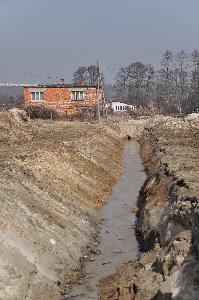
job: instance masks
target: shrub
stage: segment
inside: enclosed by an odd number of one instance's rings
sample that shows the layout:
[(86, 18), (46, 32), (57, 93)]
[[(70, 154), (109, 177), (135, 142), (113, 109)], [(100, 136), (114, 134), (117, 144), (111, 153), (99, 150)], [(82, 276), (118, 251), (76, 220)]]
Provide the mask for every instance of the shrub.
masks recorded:
[(30, 118), (33, 119), (59, 119), (60, 117), (59, 113), (54, 109), (45, 107), (43, 106), (28, 106), (24, 108)]

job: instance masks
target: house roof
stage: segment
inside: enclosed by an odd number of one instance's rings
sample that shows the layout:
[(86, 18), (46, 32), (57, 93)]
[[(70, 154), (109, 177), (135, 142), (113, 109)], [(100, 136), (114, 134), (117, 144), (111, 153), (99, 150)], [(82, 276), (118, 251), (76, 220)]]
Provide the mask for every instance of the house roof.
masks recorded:
[(37, 84), (33, 85), (24, 85), (24, 87), (33, 88), (97, 88), (97, 85), (82, 85), (78, 84), (80, 85), (74, 84)]

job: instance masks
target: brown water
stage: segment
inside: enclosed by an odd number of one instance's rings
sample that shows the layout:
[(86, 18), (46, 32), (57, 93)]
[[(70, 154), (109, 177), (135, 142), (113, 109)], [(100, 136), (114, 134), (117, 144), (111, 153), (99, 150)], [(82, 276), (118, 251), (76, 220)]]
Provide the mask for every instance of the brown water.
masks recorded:
[(94, 257), (94, 261), (90, 261), (86, 264), (85, 269), (87, 275), (83, 284), (77, 284), (73, 286), (73, 289), (68, 298), (68, 299), (83, 300), (91, 299), (96, 300), (100, 299), (98, 293), (98, 285), (100, 280), (107, 276), (115, 273), (117, 269), (127, 262), (136, 258), (138, 253), (138, 246), (134, 230), (135, 218), (135, 214), (132, 213), (132, 208), (136, 206), (137, 198), (139, 194), (139, 191), (145, 180), (145, 174), (143, 170), (142, 162), (139, 153), (139, 144), (133, 140), (127, 143), (123, 156), (123, 167), (122, 174), (119, 181), (114, 187), (109, 197), (107, 202), (99, 212), (103, 221), (102, 227), (100, 233), (101, 241), (98, 248), (101, 254)]

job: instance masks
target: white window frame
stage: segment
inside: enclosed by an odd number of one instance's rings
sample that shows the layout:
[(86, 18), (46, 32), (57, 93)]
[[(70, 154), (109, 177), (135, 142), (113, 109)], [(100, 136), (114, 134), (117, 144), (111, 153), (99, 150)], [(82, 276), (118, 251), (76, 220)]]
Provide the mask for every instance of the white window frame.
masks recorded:
[[(31, 101), (43, 101), (44, 99), (44, 92), (42, 91), (31, 91)], [(37, 96), (38, 94), (38, 98), (37, 100)]]
[(71, 100), (74, 101), (84, 101), (85, 99), (85, 92), (83, 91), (71, 91)]

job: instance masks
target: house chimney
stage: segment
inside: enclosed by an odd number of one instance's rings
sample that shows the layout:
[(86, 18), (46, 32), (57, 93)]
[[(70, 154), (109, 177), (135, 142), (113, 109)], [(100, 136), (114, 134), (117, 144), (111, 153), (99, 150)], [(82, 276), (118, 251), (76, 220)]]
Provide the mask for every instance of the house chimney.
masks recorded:
[(60, 84), (64, 84), (65, 82), (63, 78), (60, 79)]

